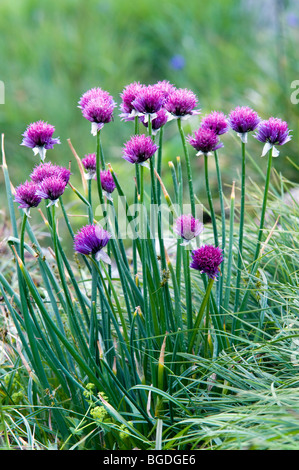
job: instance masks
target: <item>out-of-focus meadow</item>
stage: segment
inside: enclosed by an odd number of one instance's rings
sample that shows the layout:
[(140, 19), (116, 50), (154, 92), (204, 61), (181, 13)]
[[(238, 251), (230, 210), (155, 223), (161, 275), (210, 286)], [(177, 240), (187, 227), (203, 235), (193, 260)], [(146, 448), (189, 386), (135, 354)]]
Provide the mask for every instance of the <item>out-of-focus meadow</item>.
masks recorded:
[[(293, 180), (298, 180), (298, 173), (285, 156), (298, 163), (298, 128), (299, 106), (291, 103), (291, 83), (299, 78), (298, 42), (299, 38), (299, 8), (296, 1), (270, 0), (248, 0), (244, 1), (226, 0), (207, 2), (196, 0), (158, 0), (131, 2), (120, 0), (53, 0), (49, 2), (37, 0), (2, 0), (0, 7), (0, 79), (5, 83), (5, 104), (0, 106), (0, 131), (5, 134), (6, 155), (13, 182), (15, 186), (26, 179), (37, 161), (30, 149), (20, 146), (22, 134), (29, 123), (41, 119), (56, 126), (55, 136), (60, 136), (62, 144), (48, 152), (48, 158), (57, 163), (68, 165), (69, 160), (74, 160), (67, 142), (69, 137), (80, 157), (95, 150), (95, 140), (90, 133), (90, 123), (83, 118), (77, 106), (78, 98), (89, 88), (98, 86), (110, 92), (119, 105), (121, 90), (129, 83), (136, 80), (147, 84), (166, 79), (178, 87), (191, 88), (198, 96), (203, 115), (215, 109), (227, 113), (237, 105), (251, 105), (264, 119), (272, 115), (287, 120), (295, 136), (282, 153), (282, 157), (275, 160), (275, 168)], [(133, 131), (133, 124), (121, 122), (116, 108), (114, 122), (104, 127), (102, 140), (106, 156), (123, 180), (133, 172), (129, 164), (121, 159), (121, 147)], [(222, 139), (226, 147), (220, 151), (225, 192), (233, 180), (239, 178), (240, 156), (231, 134)], [(165, 159), (173, 159), (182, 152), (176, 125), (173, 121), (167, 126), (166, 135), (167, 142)], [(205, 197), (204, 180), (201, 176), (202, 160), (194, 156), (193, 165), (199, 176), (195, 181), (195, 191), (199, 197)], [(261, 146), (255, 139), (250, 139), (250, 151), (260, 167), (267, 163), (260, 158)], [(187, 132), (198, 127), (201, 118), (195, 117), (186, 127)], [(1, 200), (5, 199), (2, 173), (0, 179)], [(80, 173), (74, 168), (74, 182)]]

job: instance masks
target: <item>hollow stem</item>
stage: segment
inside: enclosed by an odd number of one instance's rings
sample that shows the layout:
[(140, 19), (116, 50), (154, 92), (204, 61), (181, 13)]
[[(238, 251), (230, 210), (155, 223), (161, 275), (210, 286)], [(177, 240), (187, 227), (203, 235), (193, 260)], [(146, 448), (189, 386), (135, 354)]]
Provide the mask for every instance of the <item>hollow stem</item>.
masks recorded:
[(191, 353), (196, 337), (198, 333), (198, 329), (200, 325), (202, 319), (210, 296), (214, 281), (214, 279), (209, 279), (209, 280), (204, 297), (201, 304), (193, 329), (193, 334), (189, 343), (188, 350), (189, 353)]
[(270, 149), (268, 155), (268, 161), (266, 177), (264, 193), (262, 208), (259, 228), (257, 241), (255, 254), (250, 273), (251, 276), (239, 310), (241, 312), (245, 310), (246, 308), (248, 297), (250, 293), (250, 287), (252, 279), (255, 274), (257, 270), (259, 265), (258, 260), (260, 252), (264, 226), (266, 209), (267, 205), (269, 187), (270, 183), (270, 179), (272, 162), (272, 149)]
[(242, 142), (242, 170), (241, 191), (240, 212), (239, 235), (238, 251), (237, 270), (236, 286), (235, 303), (234, 311), (236, 312), (238, 309), (240, 293), (241, 274), (242, 268), (242, 260), (243, 242), (244, 224), (245, 202), (245, 182), (246, 172), (245, 151), (245, 147), (246, 147), (244, 142)]
[(28, 217), (25, 211), (23, 214), (21, 229), (20, 236), (20, 257), (22, 261), (23, 263), (24, 261), (24, 241), (26, 225), (27, 219)]
[(192, 176), (192, 172), (189, 154), (186, 141), (185, 135), (182, 126), (181, 117), (177, 120), (179, 132), (180, 134), (184, 152), (185, 159), (187, 170), (188, 180), (189, 192), (190, 196), (191, 212), (194, 218), (195, 216), (195, 198), (194, 193)]
[(209, 181), (208, 162), (208, 157), (206, 153), (204, 156), (205, 177), (206, 190), (207, 194), (210, 212), (213, 229), (215, 246), (219, 246), (218, 238), (217, 227), (215, 214), (212, 197), (210, 187)]

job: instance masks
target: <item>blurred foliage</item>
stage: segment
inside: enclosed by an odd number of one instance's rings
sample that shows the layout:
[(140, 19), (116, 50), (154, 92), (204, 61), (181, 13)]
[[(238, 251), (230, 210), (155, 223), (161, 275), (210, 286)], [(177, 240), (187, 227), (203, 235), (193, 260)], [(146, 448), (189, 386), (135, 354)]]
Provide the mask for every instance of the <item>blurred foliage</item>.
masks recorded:
[[(236, 105), (248, 105), (254, 107), (264, 119), (272, 115), (287, 119), (295, 137), (282, 151), (283, 158), (275, 160), (276, 167), (293, 179), (298, 179), (298, 172), (284, 160), (287, 154), (298, 163), (298, 124), (299, 106), (291, 103), (291, 82), (299, 78), (298, 42), (299, 36), (299, 8), (295, 1), (269, 0), (262, 2), (255, 0), (239, 1), (227, 0), (208, 2), (175, 0), (130, 2), (121, 0), (53, 0), (49, 2), (38, 0), (2, 0), (0, 7), (0, 47), (1, 79), (5, 85), (5, 105), (0, 105), (0, 131), (5, 134), (7, 160), (12, 172), (14, 184), (25, 181), (36, 161), (31, 150), (20, 146), (21, 136), (29, 123), (39, 119), (45, 120), (56, 126), (56, 136), (60, 136), (62, 143), (47, 155), (54, 162), (66, 165), (71, 158), (74, 163), (67, 141), (69, 137), (80, 156), (95, 150), (95, 142), (90, 133), (90, 124), (82, 116), (77, 104), (79, 97), (89, 88), (99, 86), (109, 91), (119, 104), (121, 90), (130, 82), (138, 80), (146, 84), (165, 79), (180, 87), (190, 88), (198, 95), (203, 115), (215, 109), (228, 113)], [(120, 158), (122, 145), (134, 130), (130, 123), (121, 122), (116, 109), (114, 123), (107, 125), (103, 133), (103, 141), (106, 157), (124, 178), (132, 171)], [(225, 148), (221, 152), (224, 182), (230, 185), (233, 179), (239, 176), (240, 145), (230, 136), (225, 136)], [(173, 121), (167, 128), (166, 162), (182, 152), (176, 127)], [(250, 138), (250, 151), (260, 159), (261, 145)], [(200, 195), (204, 188), (202, 178), (195, 178), (195, 189)], [(196, 118), (188, 124), (186, 132), (198, 126), (200, 121)], [(199, 159), (194, 165), (194, 171), (201, 171), (202, 163)], [(3, 186), (0, 178), (1, 195)], [(214, 174), (211, 167), (211, 180)]]

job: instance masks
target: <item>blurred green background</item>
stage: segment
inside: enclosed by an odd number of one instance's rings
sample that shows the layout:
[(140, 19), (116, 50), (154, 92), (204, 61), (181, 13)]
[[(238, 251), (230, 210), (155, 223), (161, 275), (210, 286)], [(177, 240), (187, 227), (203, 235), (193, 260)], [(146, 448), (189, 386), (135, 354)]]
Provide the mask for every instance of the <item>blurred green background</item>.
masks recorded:
[[(22, 135), (28, 124), (39, 119), (45, 120), (56, 126), (55, 136), (60, 136), (62, 143), (46, 154), (53, 162), (67, 165), (70, 159), (74, 162), (74, 181), (80, 181), (73, 157), (67, 142), (69, 137), (80, 157), (95, 150), (95, 141), (90, 132), (90, 123), (83, 118), (77, 104), (82, 93), (92, 87), (100, 86), (110, 92), (119, 105), (121, 92), (126, 85), (136, 80), (147, 84), (166, 79), (178, 87), (187, 87), (197, 94), (203, 115), (215, 109), (227, 113), (237, 105), (250, 105), (264, 118), (272, 115), (287, 120), (293, 132), (293, 140), (281, 150), (281, 158), (275, 159), (275, 167), (293, 180), (299, 180), (298, 173), (286, 159), (286, 155), (298, 163), (298, 128), (299, 106), (290, 102), (292, 80), (299, 80), (298, 44), (299, 40), (299, 7), (297, 1), (277, 0), (216, 0), (208, 2), (197, 0), (158, 0), (131, 2), (120, 0), (50, 0), (0, 0), (0, 79), (5, 83), (5, 104), (0, 105), (0, 131), (5, 134), (6, 155), (14, 186), (24, 181), (37, 161), (30, 149), (20, 146)], [(121, 159), (121, 148), (134, 129), (131, 123), (120, 122), (117, 108), (114, 122), (104, 127), (102, 140), (107, 161), (112, 163), (124, 185), (133, 168)], [(238, 179), (240, 167), (240, 144), (231, 134), (223, 137), (225, 148), (220, 151), (225, 189), (229, 193), (229, 186), (233, 179)], [(166, 127), (165, 161), (172, 160), (182, 152), (175, 121)], [(195, 191), (204, 198), (204, 180), (202, 176), (202, 161), (194, 158)], [(263, 169), (267, 159), (260, 159), (261, 144), (250, 138), (249, 150)], [(195, 117), (186, 127), (186, 133), (199, 126), (200, 119)], [(1, 200), (5, 198), (2, 172), (0, 178)], [(215, 183), (215, 175), (211, 161), (211, 180)]]

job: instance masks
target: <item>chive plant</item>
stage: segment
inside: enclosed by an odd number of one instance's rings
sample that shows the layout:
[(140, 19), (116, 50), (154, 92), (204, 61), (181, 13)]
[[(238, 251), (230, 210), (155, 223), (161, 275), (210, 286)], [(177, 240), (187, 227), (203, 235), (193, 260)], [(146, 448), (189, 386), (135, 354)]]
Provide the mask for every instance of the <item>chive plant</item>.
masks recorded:
[[(95, 87), (83, 94), (79, 102), (83, 117), (90, 121), (95, 152), (80, 159), (69, 142), (82, 177), (82, 189), (74, 186), (70, 170), (46, 161), (46, 151), (61, 143), (59, 138), (53, 138), (55, 127), (42, 121), (31, 124), (24, 133), (22, 144), (32, 149), (40, 163), (32, 172), (30, 181), (13, 188), (6, 161), (2, 135), (2, 166), (13, 233), (8, 242), (16, 265), (18, 289), (10, 287), (10, 276), (0, 276), (0, 289), (16, 328), (25, 356), (34, 376), (35, 401), (44, 404), (51, 411), (53, 433), (59, 435), (62, 448), (76, 448), (83, 439), (87, 448), (148, 449), (161, 444), (161, 437), (165, 429), (169, 440), (180, 434), (179, 421), (193, 415), (187, 405), (193, 402), (191, 395), (182, 396), (181, 391), (196, 361), (215, 359), (231, 352), (236, 334), (250, 334), (238, 328), (252, 290), (242, 284), (243, 227), (245, 215), (245, 146), (248, 132), (258, 128), (254, 137), (265, 144), (263, 154), (268, 153), (268, 168), (254, 258), (251, 262), (251, 278), (255, 275), (259, 266), (273, 155), (277, 156), (275, 145), (282, 145), (290, 139), (287, 124), (274, 118), (261, 122), (254, 111), (244, 107), (233, 110), (228, 120), (223, 113), (214, 112), (202, 119), (199, 129), (189, 136), (185, 135), (183, 121), (199, 114), (196, 96), (189, 90), (177, 88), (164, 80), (154, 85), (130, 84), (123, 90), (120, 116), (133, 133), (123, 147), (122, 158), (135, 167), (135, 184), (115, 173), (112, 163), (106, 160), (101, 138), (107, 124), (112, 122), (116, 103), (107, 91)], [(242, 175), (239, 238), (237, 260), (234, 253), (235, 185), (233, 181), (230, 209), (225, 207), (221, 176), (221, 152), (224, 145), (220, 138), (231, 129), (240, 135), (242, 148)], [(193, 185), (193, 158), (201, 158), (204, 158), (205, 182), (212, 223), (213, 244), (200, 243), (211, 230), (196, 218), (196, 196)], [(163, 127), (172, 125), (172, 120), (177, 120), (177, 129), (182, 143), (183, 157), (167, 163), (163, 159)], [(63, 200), (67, 185), (83, 209), (85, 224), (75, 233)], [(30, 220), (30, 213), (37, 209), (50, 236), (52, 260), (45, 256)], [(208, 163), (215, 156), (221, 212), (220, 217), (215, 213), (209, 179)], [(156, 233), (151, 222), (152, 205), (159, 207), (165, 203), (168, 210), (170, 223), (165, 226), (165, 216), (158, 210)], [(192, 213), (184, 214), (183, 186), (186, 179)], [(63, 402), (74, 415), (82, 416), (73, 427), (63, 411)], [(68, 232), (62, 239), (59, 233), (57, 220), (63, 216)], [(170, 171), (175, 201), (164, 183), (164, 175)], [(72, 263), (66, 250), (69, 243), (68, 236), (72, 242), (74, 257), (80, 258), (80, 263)], [(125, 220), (130, 247), (126, 246), (119, 230)], [(134, 192), (135, 210), (130, 206), (126, 197), (130, 190)], [(22, 222), (19, 231), (14, 202), (18, 204)], [(100, 222), (94, 218), (99, 203), (104, 217)], [(122, 204), (121, 220), (115, 206), (117, 196)], [(40, 284), (47, 294), (48, 302), (43, 301)], [(191, 378), (196, 382), (196, 371)]]

